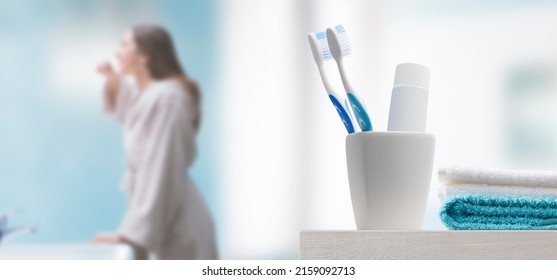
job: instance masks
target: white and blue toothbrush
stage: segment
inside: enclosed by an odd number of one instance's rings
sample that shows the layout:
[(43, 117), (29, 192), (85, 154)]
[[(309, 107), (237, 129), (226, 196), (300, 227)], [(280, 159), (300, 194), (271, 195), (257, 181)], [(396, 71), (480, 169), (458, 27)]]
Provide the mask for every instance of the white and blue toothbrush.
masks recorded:
[(329, 45), (327, 41), (327, 35), (325, 32), (309, 33), (308, 38), (315, 62), (317, 64), (322, 81), (329, 97), (336, 109), (349, 134), (355, 133), (352, 116), (347, 100), (336, 93), (328, 82), (327, 76), (323, 67), (324, 61), (330, 60), (332, 58), (331, 53), (329, 50)]
[(337, 64), (346, 93), (352, 106), (351, 108), (362, 131), (372, 131), (373, 129), (371, 121), (364, 103), (356, 94), (348, 80), (344, 67), (343, 58), (351, 53), (351, 45), (345, 29), (342, 25), (337, 25), (333, 28), (327, 28), (326, 34), (328, 45), (330, 52)]

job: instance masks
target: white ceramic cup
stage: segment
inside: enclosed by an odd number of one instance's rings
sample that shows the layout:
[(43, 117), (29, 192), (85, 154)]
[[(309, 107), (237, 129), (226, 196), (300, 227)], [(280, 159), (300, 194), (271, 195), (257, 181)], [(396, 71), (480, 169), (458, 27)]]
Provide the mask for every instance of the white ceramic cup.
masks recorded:
[(393, 131), (377, 132), (373, 131), (353, 133), (347, 136), (346, 141), (347, 164), (351, 196), (355, 219), (358, 230), (416, 230), (422, 227), (430, 188), (435, 146), (435, 138), (433, 134), (418, 132), (407, 132)]

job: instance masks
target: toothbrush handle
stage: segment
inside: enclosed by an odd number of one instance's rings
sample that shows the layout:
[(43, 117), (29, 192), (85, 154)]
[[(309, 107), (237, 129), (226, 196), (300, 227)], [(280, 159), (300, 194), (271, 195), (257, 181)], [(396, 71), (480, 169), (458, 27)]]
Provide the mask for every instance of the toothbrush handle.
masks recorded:
[(350, 134), (354, 133), (355, 131), (351, 119), (347, 110), (342, 104), (334, 95), (330, 94), (329, 93), (329, 97), (336, 109), (348, 132)]
[(362, 131), (372, 131), (373, 129), (371, 121), (366, 109), (364, 105), (357, 96), (353, 93), (348, 92), (347, 95), (352, 107), (352, 111), (353, 111), (356, 118), (356, 120)]

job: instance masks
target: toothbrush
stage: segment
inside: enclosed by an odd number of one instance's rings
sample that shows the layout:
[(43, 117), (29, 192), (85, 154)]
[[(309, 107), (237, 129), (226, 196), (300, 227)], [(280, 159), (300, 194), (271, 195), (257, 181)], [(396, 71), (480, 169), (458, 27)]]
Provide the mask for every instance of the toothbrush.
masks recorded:
[(345, 91), (352, 106), (352, 110), (362, 131), (371, 131), (373, 130), (371, 121), (364, 103), (361, 100), (356, 94), (348, 80), (344, 67), (343, 58), (351, 53), (351, 46), (346, 31), (343, 26), (339, 24), (332, 28), (328, 28), (326, 32), (328, 44), (330, 51), (330, 53), (336, 62), (339, 70)]
[(328, 46), (326, 32), (309, 33), (308, 36), (309, 43), (323, 83), (329, 97), (337, 111), (348, 133), (351, 134), (355, 132), (351, 112), (345, 97), (344, 99), (334, 91), (330, 85), (323, 67), (324, 61), (331, 60), (331, 54)]

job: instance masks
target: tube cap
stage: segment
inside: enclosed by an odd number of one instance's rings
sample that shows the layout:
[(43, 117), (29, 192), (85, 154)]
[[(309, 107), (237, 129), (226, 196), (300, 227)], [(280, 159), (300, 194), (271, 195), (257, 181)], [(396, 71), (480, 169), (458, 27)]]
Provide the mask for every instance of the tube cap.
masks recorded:
[(429, 68), (419, 64), (411, 63), (404, 63), (396, 66), (395, 77), (394, 82), (394, 86), (405, 85), (409, 85), (418, 86), (423, 88), (429, 91), (429, 86), (430, 72)]

